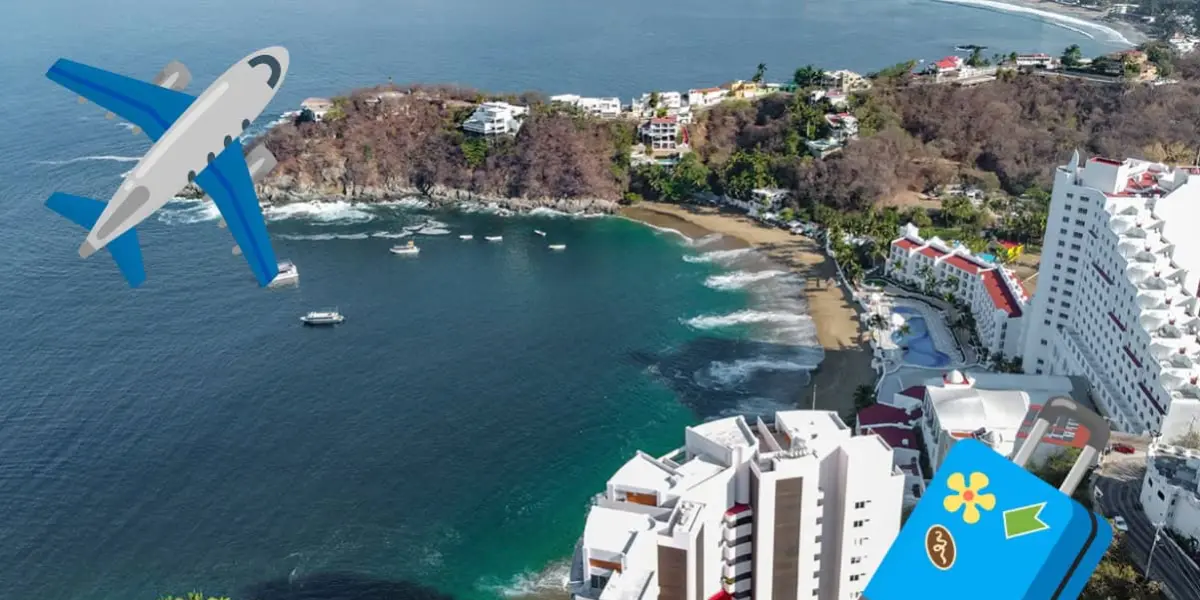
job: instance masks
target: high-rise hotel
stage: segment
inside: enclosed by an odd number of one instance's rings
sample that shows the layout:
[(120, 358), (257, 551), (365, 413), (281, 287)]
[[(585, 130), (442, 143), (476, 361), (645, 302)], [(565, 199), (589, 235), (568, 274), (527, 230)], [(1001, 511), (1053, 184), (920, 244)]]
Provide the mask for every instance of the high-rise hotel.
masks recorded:
[(570, 577), (573, 600), (844, 600), (858, 598), (899, 530), (905, 474), (894, 463), (893, 451), (878, 435), (855, 436), (835, 413), (824, 411), (782, 411), (771, 424), (759, 419), (752, 425), (740, 415), (686, 428), (684, 446), (659, 459), (639, 452), (608, 480), (607, 489), (595, 497), (573, 560)]
[(1132, 432), (1163, 431), (1166, 415), (1193, 411), (1200, 400), (1200, 321), (1197, 294), (1200, 283), (1200, 168), (1178, 168), (1132, 159), (1120, 161), (1094, 157), (1082, 164), (1077, 152), (1067, 165), (1057, 167), (1037, 286), (1025, 322), (1023, 365), (1026, 373), (1080, 375), (1091, 381), (1091, 397), (1116, 429)]

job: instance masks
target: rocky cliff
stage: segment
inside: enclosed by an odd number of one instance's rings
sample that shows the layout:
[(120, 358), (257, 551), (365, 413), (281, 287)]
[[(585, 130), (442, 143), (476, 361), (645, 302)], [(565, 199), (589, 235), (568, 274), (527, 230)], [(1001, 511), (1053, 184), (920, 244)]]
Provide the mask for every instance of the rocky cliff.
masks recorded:
[(336, 108), (322, 122), (300, 121), (276, 126), (258, 140), (268, 146), (280, 164), (257, 185), (261, 201), (275, 203), (336, 199), (363, 201), (421, 197), (436, 203), (491, 203), (515, 211), (547, 208), (565, 212), (612, 213), (628, 184), (628, 148), (633, 137), (632, 124), (607, 122), (536, 104), (516, 136), (476, 137), (462, 132), (460, 124), (471, 112), (479, 94), (465, 90), (377, 88), (359, 91), (335, 101)]

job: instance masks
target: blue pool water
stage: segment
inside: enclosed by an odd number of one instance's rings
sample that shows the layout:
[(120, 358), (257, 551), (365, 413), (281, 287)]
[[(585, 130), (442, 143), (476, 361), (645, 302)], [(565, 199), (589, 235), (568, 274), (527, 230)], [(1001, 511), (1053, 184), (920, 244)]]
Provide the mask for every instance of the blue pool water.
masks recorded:
[(938, 350), (929, 334), (925, 319), (915, 310), (903, 307), (895, 307), (893, 312), (904, 316), (909, 327), (908, 335), (903, 335), (897, 331), (893, 333), (893, 341), (905, 349), (904, 354), (905, 362), (913, 365), (929, 367), (941, 367), (950, 364), (951, 358)]
[(994, 255), (989, 253), (985, 253), (977, 255), (979, 258), (990, 263), (995, 263), (996, 259)]

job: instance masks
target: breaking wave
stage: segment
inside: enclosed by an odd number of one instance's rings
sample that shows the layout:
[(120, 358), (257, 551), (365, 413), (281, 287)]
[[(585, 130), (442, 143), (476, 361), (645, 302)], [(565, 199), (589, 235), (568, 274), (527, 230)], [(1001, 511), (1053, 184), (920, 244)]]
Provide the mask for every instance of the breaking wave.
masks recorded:
[(749, 285), (778, 277), (786, 273), (780, 270), (763, 270), (761, 271), (738, 271), (727, 274), (710, 276), (705, 282), (706, 287), (719, 290), (736, 290), (744, 288)]
[(744, 380), (757, 372), (766, 371), (809, 371), (815, 369), (817, 365), (792, 360), (765, 358), (744, 359), (727, 362), (716, 361), (711, 364), (707, 373), (717, 382), (728, 385), (735, 384)]
[(719, 250), (707, 252), (697, 255), (684, 255), (683, 260), (690, 263), (703, 263), (724, 262), (736, 259), (747, 255), (753, 251), (749, 248), (743, 248), (741, 249)]
[(724, 239), (725, 235), (718, 233), (711, 233), (692, 241), (692, 246), (697, 248), (704, 247)]
[(292, 203), (280, 205), (271, 205), (264, 207), (263, 212), (268, 221), (303, 220), (324, 224), (357, 224), (372, 221), (376, 217), (368, 209), (368, 205), (343, 201), (334, 202), (314, 202)]
[(449, 229), (438, 227), (431, 227), (427, 226), (420, 229), (415, 232), (416, 234), (433, 236), (434, 235), (446, 235), (452, 233)]
[(175, 198), (168, 202), (165, 207), (157, 212), (157, 217), (160, 222), (170, 225), (199, 223), (218, 220), (221, 215), (215, 204), (198, 199)]
[(811, 322), (811, 318), (807, 315), (778, 311), (769, 311), (746, 309), (723, 315), (707, 315), (695, 317), (685, 320), (684, 323), (692, 328), (706, 330), (748, 324), (761, 324), (765, 323), (780, 324), (795, 324)]
[(479, 583), (477, 587), (481, 590), (507, 598), (533, 596), (541, 595), (550, 592), (566, 593), (568, 587), (570, 568), (569, 560), (554, 561), (540, 571), (528, 571), (516, 574), (507, 581), (503, 581), (496, 578), (486, 578)]

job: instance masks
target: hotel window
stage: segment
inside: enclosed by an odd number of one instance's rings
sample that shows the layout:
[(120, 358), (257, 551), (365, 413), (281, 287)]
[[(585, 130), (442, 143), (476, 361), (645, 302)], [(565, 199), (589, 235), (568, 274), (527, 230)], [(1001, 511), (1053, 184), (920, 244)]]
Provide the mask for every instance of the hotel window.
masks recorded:
[(849, 576), (849, 580), (853, 582), (854, 581), (858, 581), (859, 577), (861, 577), (857, 574), (856, 574)]
[(857, 564), (861, 562), (861, 557), (856, 556), (851, 558), (850, 563), (853, 564)]
[[(1065, 241), (1059, 239), (1058, 244), (1061, 247), (1065, 247), (1066, 244)], [(1060, 255), (1059, 255), (1060, 257), (1062, 256)]]
[(854, 507), (856, 509), (860, 509), (865, 508), (865, 507), (867, 503), (864, 501), (858, 501), (860, 502), (855, 502)]
[[(1074, 195), (1075, 194), (1067, 192), (1069, 193), (1066, 193), (1066, 197), (1069, 199), (1074, 198)], [(1081, 199), (1086, 201), (1086, 198), (1081, 198)]]
[(1072, 210), (1072, 206), (1069, 204), (1065, 204), (1064, 206), (1065, 210), (1069, 211)]
[(860, 520), (855, 520), (857, 521), (853, 521), (853, 527), (862, 527), (864, 523), (864, 521)]
[(1060, 229), (1060, 234), (1064, 235), (1067, 234), (1067, 230), (1065, 229)]

